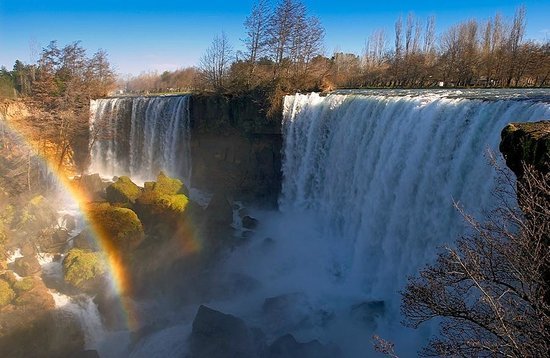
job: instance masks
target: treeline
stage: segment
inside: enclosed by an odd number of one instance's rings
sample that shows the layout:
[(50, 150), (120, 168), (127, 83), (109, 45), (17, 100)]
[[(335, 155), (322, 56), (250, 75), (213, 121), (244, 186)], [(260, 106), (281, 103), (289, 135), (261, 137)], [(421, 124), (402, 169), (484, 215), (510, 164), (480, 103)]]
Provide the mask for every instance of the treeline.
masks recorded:
[(42, 52), (37, 63), (27, 65), (17, 60), (12, 71), (2, 68), (0, 82), (6, 84), (5, 91), (11, 96), (19, 96), (30, 107), (35, 116), (29, 123), (33, 128), (34, 137), (40, 142), (46, 156), (55, 158), (61, 168), (76, 164), (84, 165), (88, 154), (90, 100), (106, 96), (116, 87), (116, 77), (104, 51), (100, 50), (90, 56), (78, 41), (61, 47), (53, 40)]
[(156, 72), (143, 73), (137, 76), (132, 76), (119, 80), (118, 87), (121, 90), (128, 93), (140, 93), (144, 94), (151, 93), (176, 92), (189, 92), (198, 89), (198, 80), (200, 71), (195, 67), (189, 67), (171, 71), (165, 71), (160, 74)]
[(427, 87), (542, 87), (550, 85), (550, 42), (540, 43), (524, 39), (526, 19), (524, 7), (518, 8), (512, 21), (508, 22), (498, 14), (486, 21), (470, 20), (455, 25), (439, 35), (435, 33), (435, 17), (429, 17), (425, 22), (410, 13), (405, 20), (400, 16), (395, 23), (392, 45), (384, 30), (377, 30), (367, 39), (363, 54), (335, 53), (330, 57), (323, 55), (324, 29), (317, 18), (308, 15), (305, 5), (299, 0), (280, 0), (273, 8), (268, 0), (258, 0), (244, 24), (247, 35), (244, 39), (245, 51), (235, 53), (224, 33), (215, 37), (211, 45), (200, 60), (200, 74), (198, 88), (233, 92), (261, 87), (276, 88), (282, 91), (311, 90), (328, 90), (337, 88), (392, 87), (422, 88)]

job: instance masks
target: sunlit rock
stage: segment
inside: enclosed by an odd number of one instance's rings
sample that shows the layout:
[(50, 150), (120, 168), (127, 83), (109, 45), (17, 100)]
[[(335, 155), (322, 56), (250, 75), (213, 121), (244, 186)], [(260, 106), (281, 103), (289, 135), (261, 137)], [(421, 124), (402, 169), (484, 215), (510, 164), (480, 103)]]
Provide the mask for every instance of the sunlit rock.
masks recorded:
[(100, 252), (92, 252), (79, 249), (71, 249), (68, 253), (63, 262), (63, 266), (64, 280), (73, 286), (86, 291), (92, 290), (98, 283), (102, 276), (106, 271), (106, 265)]
[(121, 203), (126, 204), (128, 203), (133, 204), (141, 193), (141, 189), (126, 176), (121, 176), (113, 183), (106, 188), (106, 196), (107, 200), (111, 203)]

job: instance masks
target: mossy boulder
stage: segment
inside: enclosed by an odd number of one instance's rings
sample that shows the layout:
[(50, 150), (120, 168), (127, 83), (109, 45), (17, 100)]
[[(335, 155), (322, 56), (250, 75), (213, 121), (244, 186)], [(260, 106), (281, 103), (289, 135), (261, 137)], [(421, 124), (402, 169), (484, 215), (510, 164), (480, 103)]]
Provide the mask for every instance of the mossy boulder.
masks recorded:
[(102, 275), (106, 272), (106, 264), (101, 253), (99, 252), (94, 252), (78, 249), (71, 249), (68, 253), (63, 262), (63, 266), (64, 280), (71, 285), (80, 289), (86, 290), (93, 286), (96, 282), (100, 280)]
[(113, 183), (106, 188), (106, 196), (107, 200), (111, 203), (134, 203), (141, 193), (140, 188), (136, 184), (132, 182), (130, 178), (126, 176), (121, 176)]
[(157, 216), (155, 215), (172, 214), (180, 214), (184, 212), (189, 202), (188, 197), (184, 194), (182, 192), (186, 191), (184, 185), (180, 180), (168, 177), (161, 171), (156, 182), (145, 182), (144, 190), (136, 202), (138, 205), (140, 213), (147, 216), (150, 215)]
[(136, 213), (130, 209), (112, 206), (108, 203), (90, 203), (85, 209), (92, 224), (100, 235), (100, 239), (103, 240), (105, 245), (121, 250), (129, 250), (135, 248), (143, 240), (144, 236), (143, 226)]
[(157, 181), (155, 183), (152, 190), (160, 194), (172, 195), (180, 193), (180, 191), (183, 187), (183, 183), (179, 179), (171, 178), (167, 176), (161, 171), (157, 177)]
[(0, 308), (1, 308), (11, 303), (12, 301), (15, 297), (15, 293), (12, 288), (11, 288), (9, 283), (3, 280), (0, 280)]

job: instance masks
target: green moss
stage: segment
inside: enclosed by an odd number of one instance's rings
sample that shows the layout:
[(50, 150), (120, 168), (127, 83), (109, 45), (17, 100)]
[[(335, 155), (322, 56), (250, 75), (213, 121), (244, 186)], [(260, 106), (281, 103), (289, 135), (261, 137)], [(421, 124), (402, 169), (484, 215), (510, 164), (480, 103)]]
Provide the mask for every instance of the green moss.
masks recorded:
[(119, 177), (117, 181), (106, 188), (106, 192), (107, 200), (112, 203), (134, 203), (141, 193), (141, 189), (126, 176), (121, 176), (123, 177)]
[(15, 297), (15, 293), (10, 286), (9, 283), (3, 280), (0, 280), (0, 307), (2, 307), (10, 303)]
[(142, 194), (138, 200), (138, 203), (147, 209), (150, 213), (155, 214), (174, 213), (178, 214), (184, 212), (188, 204), (189, 200), (185, 195), (181, 194), (170, 195), (166, 194), (161, 194), (155, 191), (147, 191)]
[(87, 211), (90, 219), (101, 234), (103, 238), (108, 240), (118, 248), (123, 249), (127, 249), (138, 244), (143, 238), (143, 227), (136, 213), (130, 209), (112, 206), (107, 203), (95, 203), (87, 206)]
[(13, 287), (14, 290), (18, 293), (20, 293), (32, 290), (35, 286), (35, 282), (33, 277), (26, 277), (21, 280), (14, 282)]
[(152, 190), (160, 194), (173, 195), (177, 194), (180, 190), (184, 184), (180, 180), (168, 177), (161, 171), (158, 176), (155, 184)]
[(88, 251), (79, 249), (71, 249), (68, 253), (63, 262), (63, 266), (64, 278), (66, 282), (81, 289), (87, 281), (93, 280), (104, 274), (106, 270), (106, 266), (101, 253)]

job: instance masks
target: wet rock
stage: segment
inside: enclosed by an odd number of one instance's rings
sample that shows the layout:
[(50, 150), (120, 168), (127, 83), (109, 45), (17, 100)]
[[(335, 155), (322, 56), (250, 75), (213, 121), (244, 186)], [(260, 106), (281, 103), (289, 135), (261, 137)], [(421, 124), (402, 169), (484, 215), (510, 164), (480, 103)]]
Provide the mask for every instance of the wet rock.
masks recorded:
[(242, 218), (242, 224), (244, 228), (249, 229), (251, 230), (256, 228), (258, 224), (258, 220), (252, 217), (247, 215)]
[(519, 179), (523, 174), (523, 168), (522, 163), (534, 166), (540, 172), (544, 174), (550, 172), (550, 156), (547, 154), (550, 153), (550, 121), (540, 121), (532, 123), (512, 123), (505, 127), (501, 134), (501, 141), (499, 149), (506, 159), (506, 164), (516, 175)]
[(65, 214), (61, 219), (61, 226), (68, 232), (72, 232), (76, 227), (76, 220), (73, 216), (69, 214)]
[(262, 336), (259, 330), (250, 330), (242, 320), (234, 316), (217, 311), (201, 305), (193, 322), (193, 327), (190, 339), (190, 347), (191, 357), (196, 358), (208, 357), (210, 358), (241, 357), (243, 358), (260, 356), (262, 352), (265, 348), (262, 341)]
[(84, 175), (80, 177), (76, 177), (72, 182), (89, 201), (99, 201), (104, 200), (105, 192), (105, 188), (109, 185), (103, 181), (99, 175), (100, 174), (94, 173), (96, 174)]
[(34, 256), (28, 256), (22, 257), (16, 259), (13, 266), (13, 270), (19, 275), (23, 277), (38, 274), (41, 272), (41, 267), (36, 257)]
[(332, 346), (326, 346), (315, 340), (305, 343), (299, 343), (291, 334), (286, 334), (273, 342), (269, 347), (267, 358), (331, 358), (340, 357), (341, 355), (338, 349)]
[(92, 251), (97, 251), (99, 250), (99, 246), (97, 242), (94, 238), (90, 231), (87, 229), (81, 232), (76, 236), (73, 239), (73, 247), (75, 248)]
[(352, 306), (350, 312), (351, 316), (356, 320), (370, 327), (370, 328), (374, 328), (377, 319), (383, 316), (385, 312), (385, 305), (384, 301), (366, 301)]

